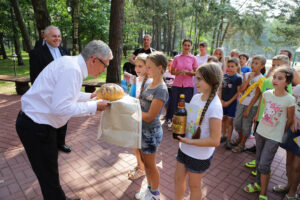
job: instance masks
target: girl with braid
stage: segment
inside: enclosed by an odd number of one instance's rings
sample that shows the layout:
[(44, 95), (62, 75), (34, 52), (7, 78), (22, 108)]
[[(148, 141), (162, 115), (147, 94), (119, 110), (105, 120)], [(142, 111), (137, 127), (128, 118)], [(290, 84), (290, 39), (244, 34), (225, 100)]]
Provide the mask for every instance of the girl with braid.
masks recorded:
[(185, 188), (187, 176), (189, 176), (188, 183), (191, 192), (190, 197), (191, 200), (201, 200), (202, 193), (201, 192), (201, 180), (205, 171), (209, 168), (212, 157), (216, 146), (220, 145), (221, 128), (223, 113), (221, 102), (217, 94), (217, 90), (222, 82), (222, 77), (223, 75), (221, 69), (217, 63), (206, 63), (198, 68), (196, 71), (196, 84), (199, 94), (194, 95), (190, 103), (191, 104), (199, 105), (199, 116), (193, 121), (196, 121), (195, 126), (196, 126), (194, 135), (187, 132), (185, 138), (178, 136), (179, 141), (180, 140), (175, 174), (175, 200), (183, 200), (186, 188)]

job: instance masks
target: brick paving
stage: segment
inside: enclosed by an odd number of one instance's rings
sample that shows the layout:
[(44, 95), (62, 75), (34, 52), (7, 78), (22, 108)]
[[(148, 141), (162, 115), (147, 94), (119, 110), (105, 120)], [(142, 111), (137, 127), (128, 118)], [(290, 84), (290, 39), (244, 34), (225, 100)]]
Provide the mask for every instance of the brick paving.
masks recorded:
[[(130, 199), (134, 199), (134, 194), (139, 190), (141, 186), (146, 184), (145, 178), (141, 178), (133, 182), (127, 179), (127, 172), (135, 166), (135, 159), (132, 150), (114, 146), (95, 139), (100, 118), (100, 114), (90, 117), (72, 118), (69, 123), (67, 137), (67, 144), (72, 146), (73, 150), (70, 154), (59, 153), (59, 168), (62, 187), (68, 197), (74, 198), (79, 196), (87, 200), (97, 200), (106, 199), (113, 200), (120, 199), (125, 200)], [(0, 200), (41, 200), (42, 198), (38, 182), (31, 168), (26, 155), (15, 130), (15, 122), (17, 114), (20, 108), (20, 96), (0, 94), (0, 196)], [(256, 156), (252, 153), (233, 154), (222, 145), (216, 149), (210, 169), (205, 174), (202, 182), (203, 200), (253, 200), (257, 199), (257, 194), (247, 194), (241, 189), (247, 184), (256, 180), (251, 174), (251, 170), (243, 166), (245, 162), (252, 160)], [(171, 139), (171, 134), (164, 125), (164, 137), (160, 148), (157, 154), (157, 163), (161, 175), (160, 182), (161, 200), (174, 199), (174, 189), (173, 176), (176, 164), (175, 158), (178, 147), (177, 143)], [(286, 184), (285, 167), (285, 153), (281, 148), (277, 153), (272, 166), (273, 173), (269, 184), (268, 193), (270, 200), (278, 200), (283, 198), (283, 196), (272, 192), (270, 188), (276, 184)], [(253, 144), (253, 140), (248, 141)], [(188, 190), (186, 196), (188, 199)]]

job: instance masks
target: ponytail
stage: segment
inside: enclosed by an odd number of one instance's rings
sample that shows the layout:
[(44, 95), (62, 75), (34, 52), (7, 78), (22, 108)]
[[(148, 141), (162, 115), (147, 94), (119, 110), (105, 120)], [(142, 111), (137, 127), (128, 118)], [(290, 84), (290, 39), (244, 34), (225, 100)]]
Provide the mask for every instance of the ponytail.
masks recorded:
[(141, 99), (142, 93), (144, 89), (145, 84), (148, 79), (148, 75), (146, 74), (145, 74), (141, 87), (140, 91), (140, 95), (139, 95), (138, 99)]

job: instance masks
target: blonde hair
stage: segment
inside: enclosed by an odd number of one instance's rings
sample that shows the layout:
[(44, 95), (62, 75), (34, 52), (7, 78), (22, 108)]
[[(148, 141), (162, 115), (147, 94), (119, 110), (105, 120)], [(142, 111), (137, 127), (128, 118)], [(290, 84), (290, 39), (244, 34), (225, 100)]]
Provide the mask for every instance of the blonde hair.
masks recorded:
[(289, 57), (285, 55), (281, 54), (279, 55), (274, 56), (272, 60), (279, 60), (283, 62), (285, 63), (283, 64), (290, 65)]
[(146, 58), (147, 60), (148, 55), (144, 53), (141, 53), (137, 55), (135, 59), (135, 61), (139, 60), (144, 62), (145, 65), (146, 61)]
[(219, 59), (217, 60), (222, 63), (222, 72), (224, 68), (225, 70), (226, 68), (225, 58), (224, 49), (220, 47), (215, 49), (213, 55), (216, 51), (220, 50), (218, 51), (221, 51), (222, 57)]
[[(164, 74), (164, 72), (165, 72), (168, 65), (168, 60), (166, 56), (165, 56), (163, 52), (157, 51), (155, 51), (153, 52), (147, 56), (146, 60), (148, 59), (152, 61), (157, 67), (162, 66), (162, 74)], [(140, 93), (139, 99), (141, 96), (142, 92), (144, 89), (145, 84), (147, 80), (147, 78), (144, 78), (141, 88)]]
[(200, 127), (203, 120), (206, 112), (211, 102), (214, 98), (220, 85), (222, 82), (223, 75), (221, 70), (218, 64), (214, 63), (207, 63), (197, 68), (196, 73), (199, 73), (206, 83), (210, 85), (211, 87), (211, 92), (202, 111), (201, 116), (199, 121), (199, 125), (197, 129), (192, 137), (194, 139), (199, 139), (201, 134), (201, 130)]

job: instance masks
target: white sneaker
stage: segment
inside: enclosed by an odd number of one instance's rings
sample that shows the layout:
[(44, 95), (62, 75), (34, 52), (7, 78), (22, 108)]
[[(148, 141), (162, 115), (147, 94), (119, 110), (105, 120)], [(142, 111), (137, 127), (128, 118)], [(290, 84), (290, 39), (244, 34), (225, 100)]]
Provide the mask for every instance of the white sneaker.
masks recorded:
[(156, 195), (153, 195), (150, 191), (151, 190), (147, 190), (149, 191), (143, 199), (141, 200), (160, 200), (160, 194)]
[(138, 200), (143, 199), (149, 192), (150, 194), (150, 191), (148, 187), (144, 188), (143, 188), (140, 190), (141, 191), (135, 194), (135, 198)]
[(167, 124), (169, 132), (170, 131), (172, 130), (172, 121), (170, 120), (168, 120)]

